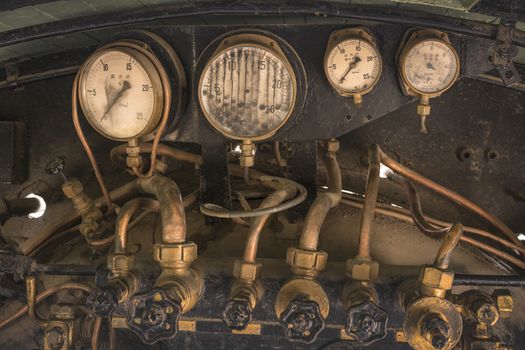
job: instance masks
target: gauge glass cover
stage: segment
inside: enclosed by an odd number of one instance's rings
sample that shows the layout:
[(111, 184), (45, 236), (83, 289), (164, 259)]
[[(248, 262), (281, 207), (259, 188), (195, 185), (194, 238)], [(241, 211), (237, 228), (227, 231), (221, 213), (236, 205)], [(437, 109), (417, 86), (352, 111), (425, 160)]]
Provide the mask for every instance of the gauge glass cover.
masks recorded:
[(108, 138), (119, 140), (128, 140), (152, 131), (152, 126), (156, 127), (155, 119), (160, 118), (160, 107), (162, 103), (162, 89), (158, 72), (148, 58), (136, 51), (124, 48), (105, 50), (94, 54), (87, 62), (80, 78), (80, 98), (81, 106), (87, 119), (94, 128)]
[(403, 77), (407, 83), (418, 93), (438, 93), (446, 90), (453, 84), (457, 76), (459, 63), (457, 55), (452, 47), (442, 41), (436, 40), (423, 40), (409, 49), (402, 63)]
[(329, 81), (335, 89), (349, 93), (362, 93), (370, 90), (379, 80), (382, 68), (381, 58), (375, 46), (366, 41), (358, 39), (349, 39), (340, 42), (332, 48), (325, 62), (325, 69)]
[(288, 62), (266, 47), (255, 44), (240, 44), (222, 50), (210, 60), (204, 69), (199, 84), (199, 101), (204, 114), (213, 127), (226, 136), (235, 139), (262, 139), (272, 136), (286, 121), (293, 111), (296, 95), (296, 84), (293, 70)]

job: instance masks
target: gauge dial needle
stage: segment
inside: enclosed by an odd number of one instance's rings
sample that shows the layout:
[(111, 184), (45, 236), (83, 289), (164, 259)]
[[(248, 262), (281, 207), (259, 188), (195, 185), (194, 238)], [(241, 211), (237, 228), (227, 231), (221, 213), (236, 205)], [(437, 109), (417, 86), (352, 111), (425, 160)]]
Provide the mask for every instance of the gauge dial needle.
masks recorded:
[(436, 70), (434, 66), (430, 63), (426, 63), (428, 64), (426, 65), (428, 69)]
[(116, 103), (124, 94), (124, 93), (132, 87), (128, 81), (123, 81), (121, 89), (117, 92), (115, 94), (115, 89), (114, 89), (108, 84), (106, 84), (106, 88), (105, 90), (108, 104), (101, 121), (107, 119), (107, 116), (112, 108)]
[(357, 63), (361, 61), (361, 59), (357, 56), (356, 56), (353, 61), (350, 62), (349, 66), (341, 78), (339, 82), (339, 84), (342, 84), (349, 73), (349, 72), (357, 66)]

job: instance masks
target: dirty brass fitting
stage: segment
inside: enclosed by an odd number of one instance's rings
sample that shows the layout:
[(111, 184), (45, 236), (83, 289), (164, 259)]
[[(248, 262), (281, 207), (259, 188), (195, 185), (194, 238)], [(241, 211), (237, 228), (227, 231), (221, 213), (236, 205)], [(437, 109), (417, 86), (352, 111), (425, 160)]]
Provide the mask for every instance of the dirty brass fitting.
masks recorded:
[(328, 256), (327, 252), (319, 251), (312, 251), (303, 249), (296, 247), (291, 247), (287, 249), (286, 262), (291, 268), (291, 271), (297, 276), (305, 278), (315, 279), (319, 273), (326, 267)]
[(275, 304), (275, 312), (289, 340), (308, 344), (314, 342), (317, 337), (325, 327), (325, 320), (329, 312), (329, 299), (321, 286), (315, 280), (300, 278), (296, 278), (287, 282), (280, 290), (277, 296)]
[(126, 164), (128, 168), (134, 169), (140, 168), (142, 165), (142, 158), (140, 155), (140, 149), (139, 144), (137, 139), (130, 139), (126, 148), (126, 153), (127, 155), (126, 160)]
[(492, 297), (496, 304), (499, 313), (501, 318), (504, 319), (510, 318), (513, 310), (514, 302), (513, 297), (510, 291), (506, 289), (498, 289), (493, 292)]
[(80, 323), (78, 320), (77, 314), (73, 305), (65, 304), (56, 304), (51, 306), (50, 314), (44, 330), (44, 350), (67, 350), (73, 345), (79, 334)]
[(240, 166), (244, 168), (246, 168), (253, 167), (255, 163), (255, 157), (256, 147), (252, 140), (243, 140), (242, 144), (241, 145)]
[(140, 282), (138, 275), (134, 270), (134, 263), (135, 259), (133, 254), (108, 254), (108, 268), (111, 273), (111, 277), (108, 282), (108, 288), (114, 292), (118, 303), (122, 303), (128, 301), (130, 297), (138, 291)]
[(231, 296), (223, 311), (223, 320), (228, 328), (236, 330), (245, 330), (251, 320), (253, 311), (263, 292), (262, 286), (258, 280), (244, 280), (236, 276), (237, 278), (232, 287)]
[(372, 282), (376, 280), (379, 276), (379, 263), (376, 261), (369, 258), (365, 258), (357, 256), (354, 258), (348, 259), (346, 263), (346, 275), (353, 280), (367, 282)]
[(388, 317), (387, 313), (382, 309), (378, 307), (378, 297), (377, 293), (371, 284), (354, 281), (346, 284), (343, 290), (343, 303), (347, 316), (345, 330), (347, 334), (362, 344), (368, 344), (386, 338)]
[(445, 294), (452, 289), (454, 278), (454, 273), (449, 271), (444, 271), (433, 266), (423, 266), (420, 270), (418, 279), (420, 283), (421, 292), (425, 295), (429, 296), (433, 296), (443, 298), (447, 295)]
[(474, 320), (478, 324), (484, 327), (492, 326), (496, 324), (500, 317), (499, 311), (495, 301), (490, 295), (478, 290), (473, 290), (462, 293), (458, 296), (455, 303), (460, 305), (462, 310), (462, 314), (467, 318)]
[(100, 230), (100, 225), (103, 215), (99, 208), (96, 207), (94, 202), (85, 192), (82, 183), (77, 179), (72, 179), (65, 182), (62, 186), (62, 190), (65, 196), (71, 200), (75, 209), (83, 219), (79, 229), (82, 235), (87, 238), (92, 238), (97, 236)]

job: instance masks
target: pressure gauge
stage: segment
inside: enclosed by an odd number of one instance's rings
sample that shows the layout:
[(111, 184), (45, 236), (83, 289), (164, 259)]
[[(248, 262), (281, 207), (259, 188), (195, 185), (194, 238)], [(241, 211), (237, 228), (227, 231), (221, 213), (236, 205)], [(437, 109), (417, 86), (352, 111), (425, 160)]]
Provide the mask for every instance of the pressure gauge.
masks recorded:
[(374, 39), (368, 30), (364, 28), (359, 27), (336, 31), (331, 33), (326, 50), (324, 62), (324, 69), (328, 80), (337, 93), (343, 96), (350, 96), (354, 98), (354, 103), (359, 106), (362, 104), (362, 96), (367, 93), (371, 92), (379, 80), (382, 72), (382, 59)]
[(440, 31), (424, 29), (415, 31), (409, 33), (406, 41), (400, 53), (398, 62), (401, 81), (406, 94), (420, 98), (420, 103), (418, 106), (417, 112), (421, 119), (421, 132), (426, 133), (425, 121), (430, 112), (429, 98), (439, 96), (453, 85), (459, 75), (460, 63), (459, 56), (450, 42), (447, 35)]
[(99, 50), (92, 54), (82, 66), (79, 81), (79, 89), (80, 103), (85, 116), (90, 124), (101, 134), (111, 139), (118, 140), (129, 140), (152, 132), (158, 125), (162, 112), (164, 98), (160, 74), (150, 59), (137, 50), (127, 47), (114, 46)]
[(271, 137), (277, 130), (283, 126), (292, 113), (295, 103), (297, 90), (295, 74), (289, 62), (275, 40), (265, 36), (256, 34), (238, 34), (223, 40), (204, 68), (198, 84), (198, 95), (201, 108), (206, 118), (215, 129), (230, 139), (256, 141)]

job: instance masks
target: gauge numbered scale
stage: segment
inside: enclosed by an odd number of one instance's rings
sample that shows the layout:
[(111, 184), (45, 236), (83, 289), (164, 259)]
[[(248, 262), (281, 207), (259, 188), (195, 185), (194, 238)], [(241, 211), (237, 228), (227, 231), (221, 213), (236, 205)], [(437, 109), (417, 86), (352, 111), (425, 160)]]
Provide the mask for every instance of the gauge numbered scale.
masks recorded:
[(458, 78), (460, 67), (460, 62), (458, 54), (450, 42), (447, 35), (440, 31), (424, 29), (410, 32), (406, 37), (407, 39), (400, 52), (398, 61), (401, 84), (405, 94), (421, 98), (417, 109), (417, 113), (421, 118), (421, 132), (427, 133), (425, 122), (427, 117), (430, 113), (430, 108), (429, 99), (435, 97), (439, 96), (450, 88)]
[(324, 64), (325, 73), (329, 82), (339, 95), (353, 97), (355, 104), (359, 106), (362, 104), (362, 96), (372, 91), (380, 78), (382, 70), (382, 59), (374, 39), (367, 29), (359, 27), (355, 28), (345, 29), (334, 32), (330, 35), (325, 55)]
[(295, 74), (287, 58), (276, 42), (270, 38), (255, 34), (241, 34), (226, 38), (219, 46), (206, 65), (199, 80), (198, 91), (199, 103), (206, 118), (215, 129), (230, 139), (256, 141), (266, 139), (274, 135), (276, 131), (284, 125), (292, 113), (295, 105), (297, 87)]

